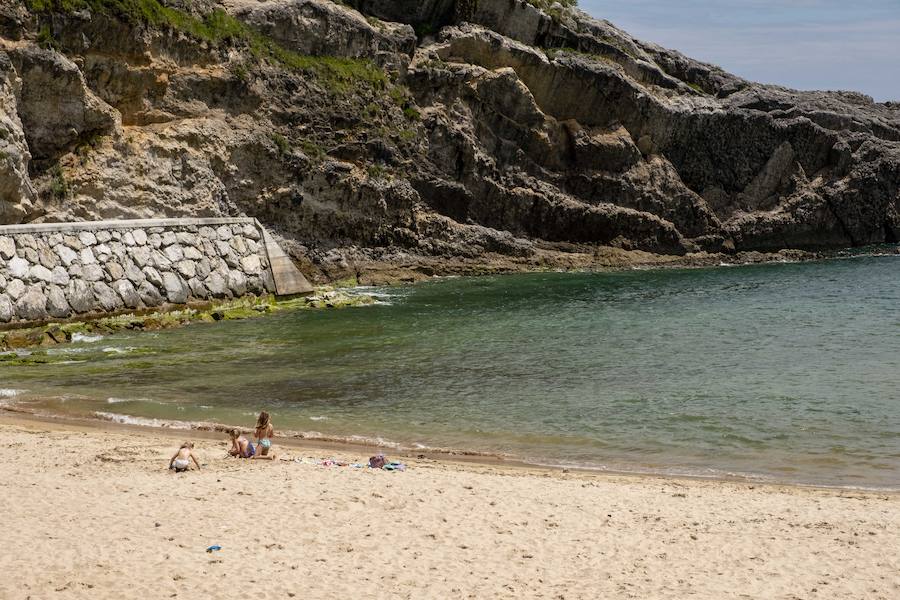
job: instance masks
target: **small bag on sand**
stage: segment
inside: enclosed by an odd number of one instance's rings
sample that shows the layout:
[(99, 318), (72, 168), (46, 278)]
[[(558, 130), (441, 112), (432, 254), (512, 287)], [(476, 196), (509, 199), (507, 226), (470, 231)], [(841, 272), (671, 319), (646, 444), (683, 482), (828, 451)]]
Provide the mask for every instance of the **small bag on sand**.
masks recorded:
[(385, 464), (385, 458), (383, 454), (378, 455), (374, 456), (369, 459), (369, 467), (379, 469), (383, 468)]

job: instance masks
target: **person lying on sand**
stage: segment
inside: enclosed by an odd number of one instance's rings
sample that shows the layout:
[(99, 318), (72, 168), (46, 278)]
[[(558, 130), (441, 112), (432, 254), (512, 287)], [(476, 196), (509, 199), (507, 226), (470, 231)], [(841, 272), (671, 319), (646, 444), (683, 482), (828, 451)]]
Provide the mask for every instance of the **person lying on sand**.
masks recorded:
[(258, 418), (255, 431), (255, 436), (257, 440), (257, 447), (260, 451), (252, 458), (259, 459), (275, 460), (275, 456), (274, 452), (270, 453), (271, 447), (271, 439), (274, 435), (274, 428), (269, 415), (267, 411), (262, 411)]
[(231, 438), (232, 448), (228, 451), (231, 456), (242, 458), (251, 458), (255, 455), (255, 450), (249, 439), (248, 439), (236, 429), (232, 429), (229, 433)]
[(197, 469), (201, 469), (200, 465), (196, 457), (193, 453), (194, 443), (185, 441), (180, 447), (170, 461), (169, 469), (174, 469), (176, 473), (187, 471), (190, 467), (190, 460), (192, 459), (196, 465)]

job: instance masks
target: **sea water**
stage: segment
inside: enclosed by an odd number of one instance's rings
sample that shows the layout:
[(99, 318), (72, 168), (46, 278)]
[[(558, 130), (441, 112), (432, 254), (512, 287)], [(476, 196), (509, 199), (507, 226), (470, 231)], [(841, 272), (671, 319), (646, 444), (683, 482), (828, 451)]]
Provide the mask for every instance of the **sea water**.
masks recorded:
[(270, 410), (277, 429), (407, 448), (442, 448), (504, 455), (535, 463), (617, 470), (845, 486), (900, 488), (900, 257), (863, 257), (819, 262), (697, 269), (640, 270), (603, 273), (549, 273), (435, 280), (407, 287), (359, 290), (379, 297), (374, 306), (336, 310), (284, 312), (252, 320), (194, 325), (174, 330), (95, 337), (0, 363), (1, 402), (39, 411), (186, 428), (198, 421), (251, 426), (259, 409)]

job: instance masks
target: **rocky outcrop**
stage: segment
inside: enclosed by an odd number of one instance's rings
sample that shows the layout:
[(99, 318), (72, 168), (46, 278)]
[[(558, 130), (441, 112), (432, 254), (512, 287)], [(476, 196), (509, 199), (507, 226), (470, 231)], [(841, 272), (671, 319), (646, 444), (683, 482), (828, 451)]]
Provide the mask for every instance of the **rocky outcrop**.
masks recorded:
[(0, 52), (0, 111), (0, 222), (6, 223), (23, 221), (35, 212), (34, 202), (36, 193), (28, 174), (28, 167), (31, 157), (25, 137), (21, 120), (18, 113), (16, 99), (21, 89), (21, 82), (8, 56)]
[(350, 0), (346, 3), (356, 8), (364, 14), (371, 15), (381, 20), (390, 21), (415, 25), (419, 30), (427, 33), (434, 32), (443, 26), (451, 24), (458, 17), (457, 0)]
[(372, 23), (361, 14), (336, 3), (313, 0), (285, 0), (260, 3), (243, 0), (230, 0), (225, 4), (237, 17), (282, 46), (305, 55), (348, 57), (353, 58), (371, 58), (380, 64), (403, 67), (416, 49), (416, 37), (411, 26), (376, 20)]
[(118, 116), (114, 110), (94, 95), (87, 87), (81, 71), (75, 63), (57, 52), (28, 46), (10, 50), (8, 54), (21, 80), (21, 85), (17, 95), (17, 112), (22, 122), (29, 148), (34, 159), (55, 159), (64, 153), (73, 149), (80, 142), (85, 142), (92, 138), (111, 134), (115, 128)]
[[(511, 268), (608, 264), (612, 255), (622, 260), (762, 250), (830, 248), (896, 242), (900, 237), (900, 107), (848, 92), (802, 92), (757, 84), (631, 36), (611, 24), (557, 3), (521, 0), (349, 0), (340, 4), (326, 0), (170, 0), (154, 19), (127, 12), (129, 4), (85, 1), (26, 3), (0, 0), (0, 219), (4, 223), (182, 216), (252, 215), (280, 234), (297, 263), (316, 278), (359, 276), (382, 265), (426, 273), (496, 264)], [(162, 275), (149, 286), (136, 282), (89, 291), (118, 306), (195, 293), (187, 277), (183, 287)], [(240, 288), (242, 282), (221, 276), (203, 283), (209, 291)], [(83, 291), (65, 298), (74, 311)], [(28, 291), (14, 288), (13, 308)]]

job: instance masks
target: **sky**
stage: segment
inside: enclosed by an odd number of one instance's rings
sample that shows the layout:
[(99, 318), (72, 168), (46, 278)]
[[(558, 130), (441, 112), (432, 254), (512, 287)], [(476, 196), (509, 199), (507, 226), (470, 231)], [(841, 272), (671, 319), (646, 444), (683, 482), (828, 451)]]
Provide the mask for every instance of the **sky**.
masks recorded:
[(716, 64), (746, 79), (800, 89), (855, 90), (871, 95), (878, 101), (900, 100), (900, 0), (579, 0), (579, 7), (597, 18), (607, 19), (637, 38), (679, 50), (690, 57)]

